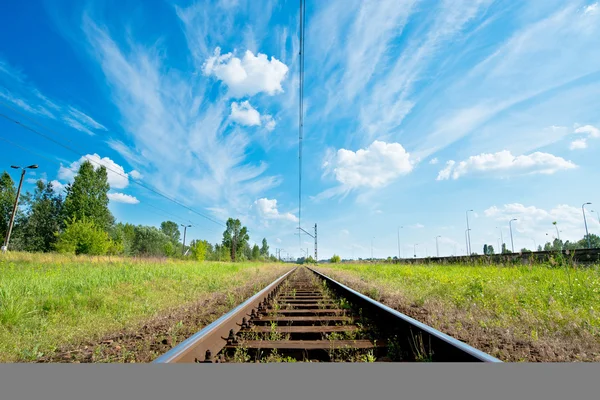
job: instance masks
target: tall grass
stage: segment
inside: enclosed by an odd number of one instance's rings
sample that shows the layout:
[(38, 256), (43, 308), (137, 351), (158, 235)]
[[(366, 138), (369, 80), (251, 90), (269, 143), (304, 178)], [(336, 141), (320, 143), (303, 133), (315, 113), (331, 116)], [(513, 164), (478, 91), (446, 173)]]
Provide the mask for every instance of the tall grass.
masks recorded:
[(476, 316), (482, 327), (497, 327), (510, 329), (535, 339), (540, 336), (567, 336), (588, 333), (600, 339), (600, 265), (577, 269), (572, 267), (554, 268), (546, 265), (506, 266), (440, 265), (371, 265), (341, 264), (328, 266), (323, 270), (358, 278), (377, 288), (386, 295), (395, 294), (402, 297), (408, 305), (415, 304), (419, 306), (435, 303), (440, 318), (444, 318), (444, 313), (461, 312)]
[(236, 288), (249, 282), (254, 281), (266, 271), (282, 271), (284, 267), (273, 265), (246, 263), (202, 263), (161, 259), (147, 260), (101, 257), (82, 257), (47, 254), (10, 253), (0, 256), (0, 361), (9, 361), (34, 359), (43, 353), (55, 350), (59, 345), (73, 341), (98, 337), (111, 331), (135, 325), (139, 321), (153, 316), (167, 309), (197, 300), (203, 295), (219, 292), (229, 292), (230, 302), (235, 303), (244, 300), (236, 297)]

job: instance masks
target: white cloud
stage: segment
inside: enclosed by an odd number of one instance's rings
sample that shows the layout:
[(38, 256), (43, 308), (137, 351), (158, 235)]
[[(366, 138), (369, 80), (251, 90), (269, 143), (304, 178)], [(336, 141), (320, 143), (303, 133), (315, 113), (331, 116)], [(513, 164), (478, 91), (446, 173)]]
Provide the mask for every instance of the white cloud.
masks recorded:
[(231, 103), (231, 111), (230, 118), (234, 121), (241, 125), (250, 126), (257, 126), (261, 125), (261, 116), (259, 112), (250, 105), (249, 101), (245, 101), (240, 103), (234, 102)]
[(258, 213), (263, 219), (279, 219), (297, 222), (298, 218), (294, 215), (290, 213), (280, 213), (277, 208), (277, 199), (272, 199), (262, 198), (255, 201), (255, 205)]
[(203, 72), (207, 75), (213, 75), (224, 82), (228, 87), (230, 94), (235, 97), (250, 96), (263, 92), (269, 95), (273, 95), (284, 92), (281, 84), (288, 72), (288, 67), (278, 60), (271, 56), (270, 61), (266, 55), (260, 53), (256, 56), (249, 50), (246, 51), (242, 59), (236, 57), (231, 53), (221, 55), (219, 46), (214, 51), (214, 56), (209, 57), (203, 66)]
[(70, 166), (66, 167), (61, 164), (58, 174), (58, 178), (63, 180), (72, 181), (80, 166), (85, 160), (89, 160), (96, 170), (100, 165), (107, 167), (107, 174), (108, 182), (112, 188), (121, 189), (127, 187), (129, 183), (128, 174), (125, 172), (123, 167), (115, 163), (114, 161), (107, 157), (102, 158), (97, 154), (88, 155), (84, 156), (70, 164)]
[[(507, 224), (513, 218), (517, 219), (512, 225), (513, 231), (519, 232), (525, 234), (538, 237), (538, 244), (542, 244), (539, 239), (551, 241), (551, 237), (556, 234), (556, 229), (552, 223), (557, 221), (557, 226), (562, 240), (580, 240), (584, 235), (583, 220), (581, 207), (576, 207), (564, 204), (561, 204), (549, 210), (536, 207), (537, 206), (528, 206), (518, 203), (505, 204), (501, 207), (492, 206), (484, 211), (485, 216), (493, 219), (497, 221), (502, 221)], [(598, 221), (592, 218), (588, 218), (588, 225), (596, 225)]]
[(597, 128), (591, 125), (586, 125), (584, 126), (579, 127), (573, 131), (575, 132), (573, 133), (582, 134), (580, 133), (586, 134), (589, 136), (587, 137), (596, 138), (600, 138), (600, 129)]
[[(280, 184), (280, 177), (265, 175), (268, 165), (264, 162), (252, 162), (248, 160), (253, 138), (242, 129), (227, 123), (231, 111), (229, 100), (221, 96), (214, 97), (213, 85), (206, 79), (196, 79), (197, 70), (176, 71), (169, 67), (166, 60), (157, 53), (155, 48), (130, 37), (131, 46), (122, 45), (113, 39), (108, 32), (85, 15), (83, 19), (83, 27), (89, 46), (105, 76), (107, 85), (111, 91), (111, 99), (121, 114), (121, 127), (129, 139), (127, 144), (110, 139), (107, 143), (136, 167), (143, 165), (145, 179), (160, 191), (171, 194), (197, 207), (217, 207), (227, 209), (229, 214), (241, 216), (249, 211), (247, 206), (266, 191)], [(218, 23), (212, 17), (207, 20), (211, 38), (193, 36), (193, 32), (203, 32), (208, 25), (197, 26), (198, 20), (192, 16), (205, 16), (206, 6), (193, 8), (193, 15), (179, 8), (178, 14), (185, 26), (189, 46), (197, 66), (207, 58), (199, 48), (192, 48), (189, 44), (215, 40), (213, 29)], [(254, 87), (261, 82), (262, 73), (249, 67), (249, 74), (242, 86)], [(224, 73), (225, 62), (213, 60), (212, 73)], [(229, 34), (232, 29), (228, 28), (221, 32)], [(228, 13), (221, 13), (223, 17), (228, 18)], [(193, 24), (199, 31), (187, 24)], [(211, 41), (210, 48), (215, 48)]]
[(429, 164), (434, 165), (438, 164), (439, 162), (438, 158), (432, 158), (429, 162)]
[(332, 173), (343, 188), (349, 190), (361, 187), (379, 188), (387, 185), (399, 176), (407, 174), (412, 171), (414, 162), (408, 152), (398, 143), (388, 143), (380, 141), (375, 141), (365, 149), (360, 149), (356, 152), (344, 149), (340, 149), (334, 154), (323, 165), (326, 170), (326, 174)]
[(577, 139), (579, 140), (572, 141), (569, 147), (570, 150), (574, 150), (583, 149), (587, 148), (587, 143), (586, 139)]
[(597, 2), (587, 6), (584, 10), (584, 14), (593, 14), (597, 12), (600, 8), (599, 3)]
[(118, 203), (133, 204), (137, 204), (140, 202), (139, 201), (136, 197), (128, 195), (123, 193), (116, 192), (112, 192), (107, 195), (110, 201), (116, 202)]
[(51, 181), (51, 182), (54, 192), (58, 194), (64, 194), (65, 185), (57, 180), (56, 180)]
[(467, 174), (480, 173), (498, 173), (506, 175), (510, 173), (521, 174), (552, 174), (560, 170), (564, 170), (576, 168), (575, 164), (560, 157), (548, 153), (536, 152), (527, 155), (513, 156), (509, 151), (505, 150), (495, 153), (485, 153), (478, 155), (469, 157), (467, 160), (456, 163), (452, 160), (448, 161), (445, 168), (439, 172), (437, 180), (456, 179)]
[(136, 180), (139, 180), (143, 179), (143, 175), (139, 172), (137, 170), (133, 170), (129, 172), (129, 176), (132, 176), (130, 177)]
[(278, 243), (282, 243), (282, 240), (280, 238), (276, 238), (276, 242)]
[(276, 123), (272, 116), (270, 115), (264, 115), (262, 118), (262, 122), (267, 130), (269, 131), (273, 131), (276, 125)]
[(342, 229), (340, 232), (344, 235), (349, 235), (349, 231), (346, 229)]
[(417, 229), (421, 229), (425, 227), (423, 224), (417, 223), (416, 224), (410, 225), (407, 226), (407, 228)]

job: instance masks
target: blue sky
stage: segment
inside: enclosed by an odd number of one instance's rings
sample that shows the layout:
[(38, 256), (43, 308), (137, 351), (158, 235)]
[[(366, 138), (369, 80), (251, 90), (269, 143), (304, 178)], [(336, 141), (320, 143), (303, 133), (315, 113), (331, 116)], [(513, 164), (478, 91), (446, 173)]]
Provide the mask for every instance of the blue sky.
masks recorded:
[[(302, 227), (310, 231), (315, 221), (319, 227), (319, 257), (369, 257), (372, 245), (375, 257), (397, 256), (399, 229), (402, 256), (422, 255), (435, 255), (437, 235), (441, 255), (465, 253), (465, 211), (470, 209), (471, 249), (481, 252), (484, 242), (498, 247), (500, 233), (510, 249), (509, 220), (513, 218), (514, 249), (531, 248), (556, 234), (552, 221), (557, 221), (562, 239), (578, 240), (585, 234), (580, 204), (588, 201), (600, 209), (600, 188), (595, 182), (600, 166), (600, 4), (593, 1), (391, 1), (307, 0), (306, 9)], [(111, 209), (119, 221), (156, 225), (167, 219), (193, 224), (187, 237), (219, 241), (224, 228), (150, 192), (134, 182), (152, 186), (218, 222), (235, 215), (249, 227), (254, 242), (266, 237), (274, 249), (300, 257), (300, 247), (313, 251), (311, 237), (298, 238), (298, 1), (221, 0), (208, 2), (136, 1), (51, 1), (34, 3), (4, 2), (0, 14), (0, 112), (77, 151), (73, 152), (0, 117), (0, 157), (4, 165), (37, 163), (41, 167), (27, 179), (26, 190), (37, 177), (66, 184), (84, 155), (122, 174), (111, 174)], [(597, 214), (588, 212), (589, 231), (600, 234)]]

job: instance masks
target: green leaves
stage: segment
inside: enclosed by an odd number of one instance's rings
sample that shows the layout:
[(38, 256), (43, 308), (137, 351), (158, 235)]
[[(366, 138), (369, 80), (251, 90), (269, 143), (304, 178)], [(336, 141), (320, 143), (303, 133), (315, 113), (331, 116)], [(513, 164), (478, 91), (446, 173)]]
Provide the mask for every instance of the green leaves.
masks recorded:
[(111, 241), (108, 235), (102, 228), (98, 227), (95, 223), (85, 218), (81, 220), (73, 219), (67, 223), (67, 226), (63, 232), (58, 235), (58, 241), (56, 245), (56, 250), (61, 253), (77, 254), (100, 255), (105, 255), (111, 246)]
[(110, 188), (107, 178), (107, 172), (104, 165), (95, 170), (91, 162), (87, 161), (82, 163), (76, 176), (72, 184), (67, 185), (67, 195), (64, 204), (64, 209), (65, 217), (69, 220), (73, 218), (80, 220), (85, 218), (93, 222), (104, 230), (108, 230), (114, 224), (114, 218), (108, 208), (109, 200), (107, 194)]

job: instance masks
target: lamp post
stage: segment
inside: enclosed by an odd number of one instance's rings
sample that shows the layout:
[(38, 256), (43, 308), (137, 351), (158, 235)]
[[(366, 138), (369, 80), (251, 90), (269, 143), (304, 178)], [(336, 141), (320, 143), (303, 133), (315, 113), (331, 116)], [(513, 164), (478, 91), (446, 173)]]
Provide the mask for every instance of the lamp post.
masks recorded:
[(600, 213), (597, 212), (599, 211), (589, 210), (593, 213), (595, 212), (597, 214), (598, 218), (598, 223), (600, 226)]
[(182, 247), (182, 256), (185, 255), (185, 249), (186, 233), (187, 227), (191, 227), (193, 225), (189, 225), (179, 224), (184, 227), (184, 235)]
[(398, 258), (400, 261), (401, 257), (401, 253), (400, 236), (400, 229), (404, 227), (403, 226), (399, 226), (401, 227), (398, 227)]
[(436, 252), (438, 258), (439, 256), (439, 251), (438, 238), (442, 236), (440, 235), (439, 235), (435, 237), (436, 243)]
[[(504, 245), (503, 236), (501, 228), (497, 227), (495, 228), (498, 229), (500, 233), (500, 236), (501, 244)], [(502, 247), (499, 246), (499, 249), (501, 255), (502, 253)]]
[(468, 239), (467, 246), (468, 247), (467, 250), (468, 254), (470, 255), (472, 251), (471, 247), (470, 234), (470, 230), (468, 216), (468, 212), (473, 212), (473, 210), (467, 210), (466, 212), (467, 230), (467, 235)]
[(514, 253), (514, 245), (512, 231), (512, 227), (511, 225), (512, 221), (517, 221), (517, 219), (511, 219), (509, 222), (509, 226), (511, 239), (511, 243), (512, 253)]
[(16, 197), (10, 219), (9, 224), (4, 243), (2, 247), (2, 252), (6, 252), (8, 249), (9, 242), (16, 214), (17, 208), (23, 181), (27, 169), (37, 169), (39, 166), (34, 164), (26, 167), (23, 167), (11, 165), (11, 168), (16, 169), (21, 169), (22, 171), (18, 188)]
[(588, 248), (591, 248), (591, 243), (588, 231), (587, 223), (585, 213), (584, 207), (585, 205), (589, 205), (593, 204), (589, 202), (582, 204), (582, 211), (584, 219), (584, 223), (585, 227), (587, 240), (588, 244)]
[(468, 231), (470, 231), (470, 229), (466, 229), (468, 230), (465, 230), (465, 234), (466, 248), (466, 252), (468, 257), (470, 255), (469, 250), (469, 245), (468, 241), (467, 236)]
[(555, 227), (557, 233), (557, 237), (560, 242), (560, 238), (559, 231), (557, 226), (557, 222), (555, 221), (554, 220), (553, 224)]
[(373, 241), (374, 237), (372, 237), (371, 242), (371, 261), (373, 261)]

